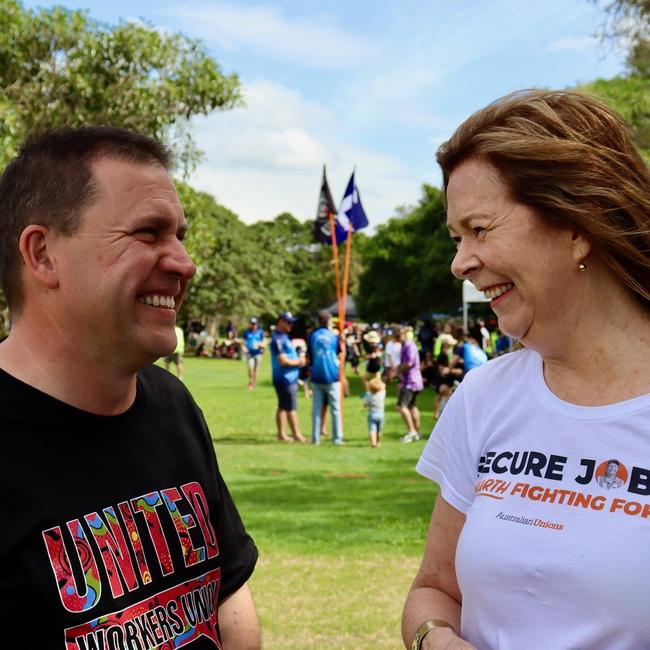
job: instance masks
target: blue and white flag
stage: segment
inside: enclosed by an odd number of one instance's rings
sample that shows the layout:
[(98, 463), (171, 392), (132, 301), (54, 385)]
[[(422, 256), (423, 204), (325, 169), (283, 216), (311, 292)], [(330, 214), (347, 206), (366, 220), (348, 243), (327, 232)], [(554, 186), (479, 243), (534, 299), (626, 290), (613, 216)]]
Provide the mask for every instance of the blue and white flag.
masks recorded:
[(350, 225), (353, 233), (369, 225), (369, 223), (361, 202), (360, 196), (355, 181), (355, 175), (353, 171), (349, 181), (340, 205), (339, 213), (336, 219), (337, 240), (339, 240), (339, 232), (346, 236)]

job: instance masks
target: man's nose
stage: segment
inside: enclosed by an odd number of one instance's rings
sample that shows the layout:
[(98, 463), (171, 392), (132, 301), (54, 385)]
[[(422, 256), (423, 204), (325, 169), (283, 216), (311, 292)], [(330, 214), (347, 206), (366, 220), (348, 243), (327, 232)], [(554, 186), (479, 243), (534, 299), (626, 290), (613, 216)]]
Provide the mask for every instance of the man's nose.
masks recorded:
[(179, 239), (175, 239), (170, 250), (164, 257), (163, 262), (165, 270), (177, 274), (186, 280), (190, 280), (196, 273), (196, 267), (185, 247)]

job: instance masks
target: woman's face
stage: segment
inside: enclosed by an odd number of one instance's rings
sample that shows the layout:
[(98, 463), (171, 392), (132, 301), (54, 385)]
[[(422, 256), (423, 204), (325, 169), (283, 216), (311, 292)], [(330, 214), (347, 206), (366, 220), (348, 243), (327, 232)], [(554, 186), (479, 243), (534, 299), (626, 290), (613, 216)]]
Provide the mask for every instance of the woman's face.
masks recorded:
[(447, 188), (448, 226), (458, 250), (450, 268), (456, 277), (469, 280), (490, 299), (490, 305), (498, 317), (499, 327), (502, 331), (525, 342), (531, 347), (544, 346), (544, 338), (567, 330), (575, 302), (572, 290), (578, 271), (579, 252), (577, 248), (582, 239), (574, 234), (572, 230), (551, 226), (529, 207), (513, 200), (497, 169), (484, 159), (472, 158), (461, 163), (451, 174)]

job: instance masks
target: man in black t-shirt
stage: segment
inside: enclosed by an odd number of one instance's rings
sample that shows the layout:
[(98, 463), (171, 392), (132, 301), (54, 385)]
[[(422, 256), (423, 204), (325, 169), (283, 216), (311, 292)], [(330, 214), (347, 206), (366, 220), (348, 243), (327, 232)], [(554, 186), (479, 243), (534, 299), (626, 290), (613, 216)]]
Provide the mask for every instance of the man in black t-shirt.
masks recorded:
[(2, 607), (1, 647), (73, 650), (166, 648), (256, 650), (260, 648), (259, 624), (248, 585), (258, 554), (222, 479), (204, 416), (182, 383), (152, 362), (171, 353), (176, 346), (175, 319), (195, 268), (182, 243), (187, 223), (169, 172), (170, 155), (162, 145), (146, 137), (113, 127), (56, 130), (28, 143), (0, 177), (0, 279), (12, 316), (12, 332), (0, 346), (0, 429), (4, 438), (0, 459), (0, 490), (4, 525), (0, 541), (0, 600)]

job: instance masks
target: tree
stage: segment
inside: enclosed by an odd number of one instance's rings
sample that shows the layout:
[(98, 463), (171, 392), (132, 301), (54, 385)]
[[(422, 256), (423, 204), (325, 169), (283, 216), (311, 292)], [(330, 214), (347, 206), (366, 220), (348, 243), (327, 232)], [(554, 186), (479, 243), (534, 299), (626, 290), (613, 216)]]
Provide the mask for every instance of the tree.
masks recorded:
[(600, 79), (586, 85), (581, 88), (600, 97), (620, 114), (631, 126), (636, 137), (636, 143), (647, 164), (650, 165), (650, 77), (644, 78), (638, 75), (617, 77), (607, 80)]
[[(628, 74), (607, 80), (600, 79), (586, 85), (581, 88), (599, 96), (621, 114), (631, 126), (636, 136), (637, 143), (647, 163), (650, 164), (650, 0), (607, 0), (604, 5), (607, 16), (600, 35), (606, 40), (615, 41), (626, 48), (628, 52), (627, 60)], [(598, 4), (600, 0), (592, 0)]]
[(282, 290), (265, 282), (265, 265), (269, 263), (267, 257), (251, 237), (247, 228), (233, 212), (218, 204), (210, 194), (196, 191), (186, 184), (178, 183), (179, 196), (183, 204), (189, 227), (186, 244), (189, 253), (197, 264), (197, 273), (188, 290), (181, 314), (181, 320), (195, 319), (205, 322), (216, 322), (221, 319), (236, 318), (266, 310), (274, 309), (278, 301), (277, 293)]
[(110, 26), (91, 19), (87, 13), (58, 7), (31, 11), (24, 9), (18, 0), (0, 0), (0, 158), (0, 165), (4, 166), (17, 152), (19, 146), (31, 130), (89, 124), (120, 126), (138, 131), (173, 144), (184, 168), (189, 169), (197, 160), (198, 155), (186, 124), (193, 115), (230, 108), (241, 102), (240, 85), (236, 74), (224, 75), (200, 42), (177, 34), (163, 34), (147, 25), (126, 23)]
[[(604, 5), (607, 18), (601, 32), (603, 38), (617, 41), (625, 46), (628, 51), (627, 63), (631, 73), (646, 78), (650, 77), (650, 0), (608, 0)], [(598, 4), (600, 0), (593, 0)]]
[(364, 270), (361, 274), (357, 302), (362, 316), (368, 320), (383, 320), (402, 321), (423, 316), (435, 311), (455, 312), (460, 303), (460, 282), (453, 279), (449, 267), (456, 251), (445, 226), (445, 214), (440, 190), (425, 184), (422, 189), (423, 194), (417, 207), (409, 210), (402, 209), (399, 215), (377, 229), (375, 236), (364, 242), (361, 253)]

